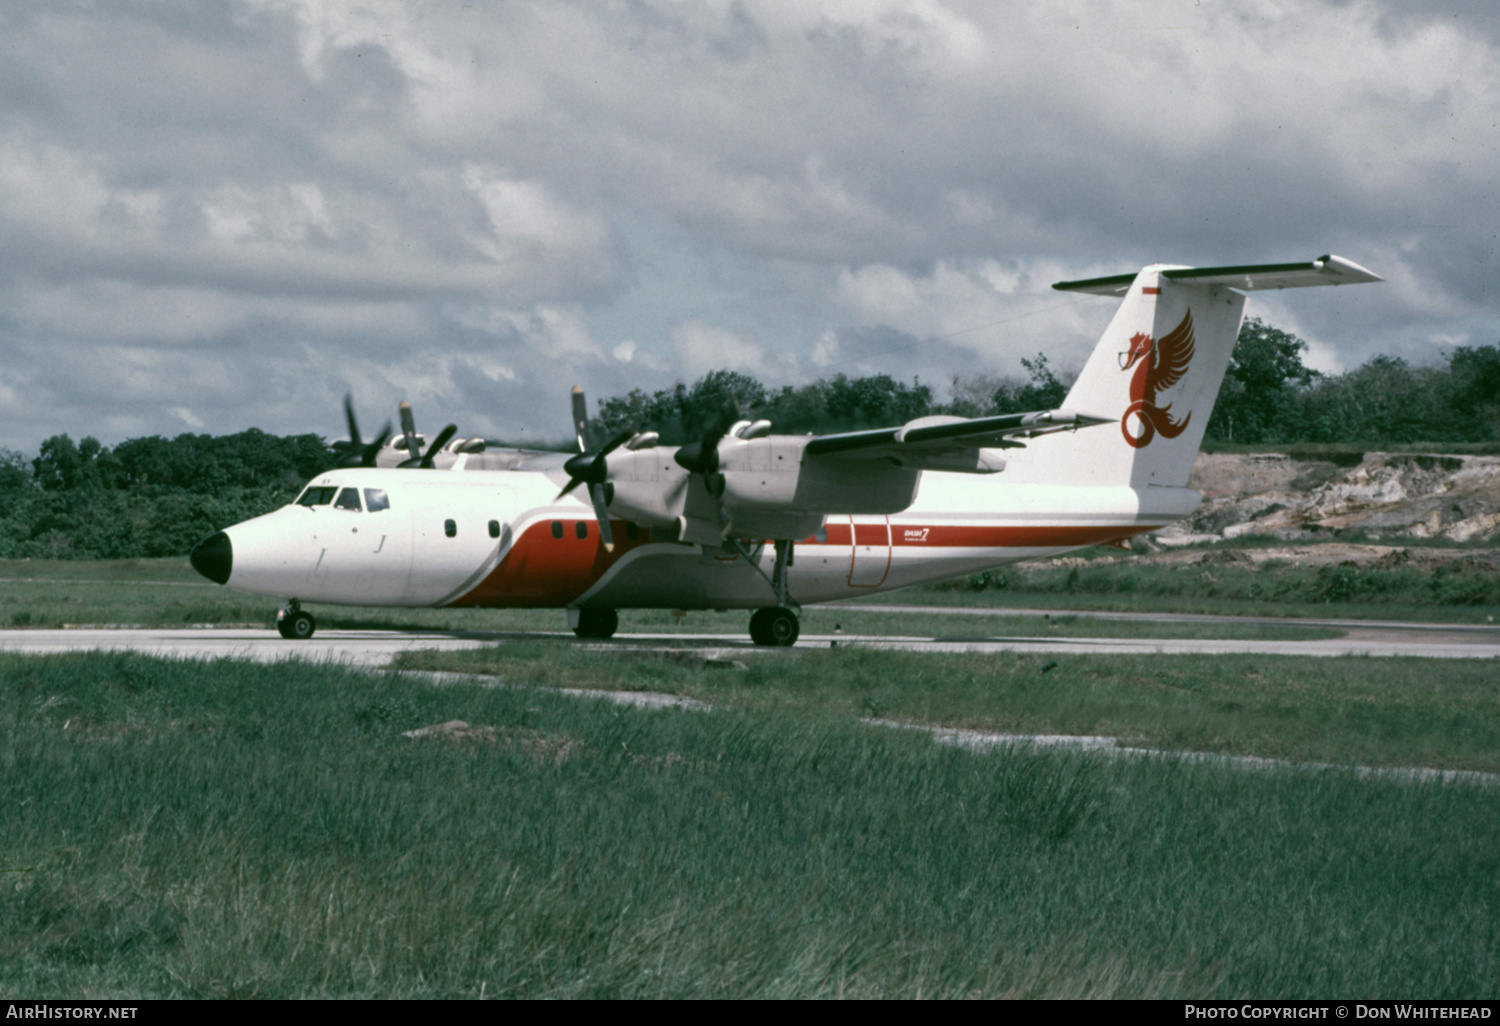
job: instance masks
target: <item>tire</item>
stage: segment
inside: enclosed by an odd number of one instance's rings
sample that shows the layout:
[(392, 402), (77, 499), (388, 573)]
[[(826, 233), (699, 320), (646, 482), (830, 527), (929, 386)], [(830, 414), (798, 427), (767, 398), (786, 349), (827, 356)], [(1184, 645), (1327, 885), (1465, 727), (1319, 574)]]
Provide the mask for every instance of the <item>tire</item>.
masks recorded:
[(790, 647), (795, 643), (800, 633), (800, 620), (790, 609), (779, 607), (769, 607), (757, 611), (751, 618), (750, 635), (753, 642), (757, 645), (771, 647)]
[(578, 623), (574, 630), (575, 635), (581, 639), (602, 640), (612, 637), (618, 627), (618, 613), (612, 609), (584, 609), (579, 611)]
[(767, 632), (766, 625), (766, 615), (773, 610), (761, 609), (752, 614), (749, 625), (749, 632), (752, 642), (758, 646), (768, 646), (774, 643)]
[(279, 619), (277, 624), (278, 630), (282, 637), (288, 640), (306, 640), (312, 637), (316, 629), (316, 621), (312, 615), (304, 610), (300, 610), (289, 614)]

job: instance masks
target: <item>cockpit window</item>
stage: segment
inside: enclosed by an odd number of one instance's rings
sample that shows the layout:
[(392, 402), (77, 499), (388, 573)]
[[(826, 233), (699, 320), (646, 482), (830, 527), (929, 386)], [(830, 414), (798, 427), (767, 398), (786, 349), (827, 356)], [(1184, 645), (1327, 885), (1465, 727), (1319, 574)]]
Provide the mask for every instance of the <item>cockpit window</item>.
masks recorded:
[(390, 505), (387, 493), (384, 489), (365, 488), (364, 495), (366, 510), (372, 513), (389, 509)]
[(358, 488), (343, 488), (339, 493), (334, 505), (336, 508), (358, 512), (361, 511), (361, 506)]
[(296, 504), (308, 507), (327, 505), (332, 502), (337, 488), (329, 486), (308, 487), (296, 501)]

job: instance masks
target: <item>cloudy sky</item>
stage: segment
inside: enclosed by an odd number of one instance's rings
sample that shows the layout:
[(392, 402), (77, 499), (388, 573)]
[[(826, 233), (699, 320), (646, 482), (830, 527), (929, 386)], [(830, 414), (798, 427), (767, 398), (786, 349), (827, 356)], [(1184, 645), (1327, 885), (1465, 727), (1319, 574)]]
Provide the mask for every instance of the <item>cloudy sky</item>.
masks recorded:
[(29, 453), (54, 432), (115, 442), (138, 435), (241, 431), (342, 433), (341, 396), (353, 392), (369, 431), (409, 397), (428, 432), (453, 419), (464, 434), (555, 439), (568, 434), (568, 388), (580, 382), (593, 398), (692, 380), (717, 366), (747, 371), (774, 385), (881, 371), (946, 387), (956, 373), (1020, 373), (1019, 358), (1045, 351), (1057, 366), (1079, 365), (1113, 310), (1111, 300), (1052, 292), (1052, 281), (1128, 271), (1154, 260), (1197, 265), (1299, 260), (1334, 251), (1385, 276), (1387, 285), (1255, 294), (1250, 311), (1309, 340), (1313, 365), (1338, 371), (1381, 351), (1428, 363), (1456, 345), (1500, 342), (1495, 177), (1500, 158), (1500, 22), (1490, 1), (1178, 0), (1009, 3), (998, 0), (606, 0), (475, 3), (392, 0), (160, 0), (126, 4), (61, 1), (0, 7), (0, 445)]

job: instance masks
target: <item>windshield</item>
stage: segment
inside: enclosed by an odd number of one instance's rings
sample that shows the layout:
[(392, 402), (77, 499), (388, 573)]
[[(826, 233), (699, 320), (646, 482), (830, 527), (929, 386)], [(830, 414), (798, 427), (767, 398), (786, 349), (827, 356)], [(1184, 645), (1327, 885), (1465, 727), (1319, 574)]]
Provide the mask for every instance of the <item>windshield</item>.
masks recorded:
[(296, 504), (308, 507), (327, 505), (331, 503), (337, 490), (335, 487), (320, 487), (308, 487), (296, 501)]

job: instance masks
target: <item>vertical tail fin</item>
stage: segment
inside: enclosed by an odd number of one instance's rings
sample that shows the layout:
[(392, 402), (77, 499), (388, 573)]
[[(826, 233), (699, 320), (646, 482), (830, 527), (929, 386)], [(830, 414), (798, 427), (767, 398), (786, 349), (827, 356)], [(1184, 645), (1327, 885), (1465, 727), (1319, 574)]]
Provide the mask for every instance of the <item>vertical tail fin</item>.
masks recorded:
[(1183, 487), (1187, 482), (1236, 342), (1246, 300), (1240, 290), (1381, 281), (1365, 269), (1332, 255), (1308, 263), (1209, 268), (1150, 265), (1136, 274), (1057, 284), (1054, 289), (1123, 296), (1122, 303), (1062, 405), (1068, 410), (1117, 419), (1118, 424), (1033, 441), (1027, 477), (1067, 484)]

